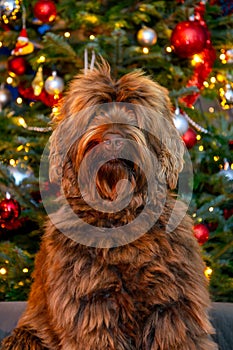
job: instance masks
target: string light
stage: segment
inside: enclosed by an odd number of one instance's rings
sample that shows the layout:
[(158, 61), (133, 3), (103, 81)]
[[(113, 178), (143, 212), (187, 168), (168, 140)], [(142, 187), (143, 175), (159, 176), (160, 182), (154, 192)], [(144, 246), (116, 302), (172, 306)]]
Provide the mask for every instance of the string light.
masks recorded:
[(44, 63), (46, 60), (45, 56), (40, 56), (37, 61), (37, 63)]
[(19, 125), (24, 126), (22, 127), (27, 128), (27, 125), (23, 117), (19, 117), (18, 120)]
[(16, 100), (17, 104), (22, 104), (23, 101), (21, 97), (18, 97)]
[(14, 159), (10, 159), (9, 162), (9, 164), (13, 167), (17, 166), (16, 165), (16, 161)]
[(8, 76), (6, 80), (7, 84), (11, 85), (13, 82), (13, 78), (9, 76), (9, 78)]
[(201, 136), (202, 135), (198, 134), (197, 133), (196, 138), (199, 142), (201, 140)]
[(209, 87), (209, 83), (206, 81), (203, 82), (204, 87), (208, 88)]
[(193, 60), (192, 58), (191, 63), (193, 66), (199, 63), (203, 63), (203, 60), (200, 55), (196, 54), (193, 56)]
[(204, 272), (205, 276), (209, 279), (210, 278), (213, 271), (210, 267), (206, 267)]
[(213, 212), (214, 211), (214, 207), (209, 207), (209, 212)]
[(0, 269), (0, 273), (1, 275), (5, 275), (7, 272), (7, 271), (4, 267)]
[(209, 107), (209, 111), (210, 113), (214, 113), (215, 110), (214, 107)]
[(89, 36), (90, 41), (91, 40), (95, 40), (95, 34), (94, 36), (93, 34)]
[(200, 144), (199, 149), (200, 152), (204, 151), (204, 147), (205, 146), (201, 145)]
[(168, 45), (165, 49), (165, 50), (167, 53), (171, 53), (172, 52), (172, 48), (169, 46)]
[(210, 79), (211, 83), (215, 83), (216, 82), (216, 78), (215, 77), (211, 77)]
[(69, 38), (71, 36), (70, 32), (65, 32), (64, 35), (64, 37)]
[(24, 272), (22, 273), (28, 273), (29, 271), (29, 269), (28, 268), (24, 268), (22, 271)]
[(145, 47), (144, 46), (142, 50), (144, 54), (148, 54), (149, 52), (149, 48)]

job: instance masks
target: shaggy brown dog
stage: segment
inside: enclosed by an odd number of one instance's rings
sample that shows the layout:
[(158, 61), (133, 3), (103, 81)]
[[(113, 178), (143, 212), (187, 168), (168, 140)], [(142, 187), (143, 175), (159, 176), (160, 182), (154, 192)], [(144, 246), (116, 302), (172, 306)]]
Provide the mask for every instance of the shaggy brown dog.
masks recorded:
[(51, 137), (50, 171), (51, 179), (61, 183), (63, 203), (58, 211), (51, 216), (37, 257), (33, 283), (26, 311), (13, 332), (3, 343), (2, 349), (7, 350), (205, 350), (218, 349), (209, 337), (213, 330), (208, 320), (207, 311), (209, 300), (204, 269), (197, 242), (193, 235), (191, 219), (185, 214), (186, 209), (166, 189), (174, 189), (183, 164), (183, 145), (174, 126), (167, 91), (140, 72), (135, 72), (125, 75), (117, 81), (111, 78), (108, 65), (104, 63), (91, 71), (76, 77), (62, 103), (60, 115), (56, 120), (57, 126)]

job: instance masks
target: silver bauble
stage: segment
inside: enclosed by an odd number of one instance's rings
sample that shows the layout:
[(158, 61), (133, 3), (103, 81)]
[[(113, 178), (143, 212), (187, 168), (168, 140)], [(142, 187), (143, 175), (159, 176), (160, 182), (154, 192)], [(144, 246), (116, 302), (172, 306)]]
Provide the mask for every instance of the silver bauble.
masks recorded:
[(155, 31), (151, 28), (147, 27), (143, 27), (138, 31), (137, 36), (138, 43), (142, 46), (148, 47), (149, 46), (153, 46), (157, 41), (157, 35)]
[(11, 95), (10, 91), (2, 86), (0, 88), (0, 111), (1, 109), (1, 108), (5, 107), (11, 100)]
[(226, 87), (225, 96), (227, 103), (233, 103), (233, 90), (231, 86), (231, 84), (227, 84)]
[(46, 92), (47, 92), (52, 95), (57, 95), (61, 93), (64, 89), (64, 83), (63, 79), (57, 76), (57, 72), (55, 71), (53, 71), (51, 76), (48, 77), (45, 82), (45, 88)]
[(183, 114), (182, 115), (179, 108), (176, 108), (173, 121), (174, 121), (174, 124), (180, 135), (184, 135), (188, 129), (189, 127), (188, 121), (186, 119)]

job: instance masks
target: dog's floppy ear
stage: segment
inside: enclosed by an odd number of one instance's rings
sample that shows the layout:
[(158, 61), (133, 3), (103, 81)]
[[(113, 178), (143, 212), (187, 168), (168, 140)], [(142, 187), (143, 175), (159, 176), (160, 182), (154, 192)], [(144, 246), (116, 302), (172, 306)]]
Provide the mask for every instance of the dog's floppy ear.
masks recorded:
[(179, 174), (183, 167), (184, 144), (173, 122), (173, 114), (171, 110), (171, 104), (167, 89), (155, 82), (149, 77), (144, 75), (143, 71), (137, 71), (124, 75), (118, 82), (119, 92), (122, 96), (118, 96), (118, 100), (122, 102), (125, 98), (129, 102), (140, 105), (139, 112), (137, 114), (138, 124), (140, 128), (145, 130), (148, 134), (149, 142), (156, 153), (161, 165), (161, 174), (166, 176), (168, 186), (172, 189), (176, 187)]

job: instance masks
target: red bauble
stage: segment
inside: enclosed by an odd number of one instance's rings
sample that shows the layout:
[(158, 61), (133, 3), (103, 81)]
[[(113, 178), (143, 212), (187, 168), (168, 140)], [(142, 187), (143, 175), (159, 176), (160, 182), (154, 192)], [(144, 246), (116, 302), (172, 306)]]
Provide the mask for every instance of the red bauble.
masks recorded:
[(199, 223), (201, 224), (197, 224), (193, 227), (194, 235), (195, 236), (197, 240), (200, 245), (204, 244), (209, 238), (209, 230), (206, 225)]
[(209, 222), (206, 224), (209, 230), (210, 232), (211, 230), (211, 232), (216, 230), (218, 227), (218, 222)]
[(179, 56), (185, 58), (191, 57), (193, 55), (201, 52), (204, 48), (206, 44), (208, 37), (207, 32), (204, 26), (197, 21), (184, 21), (177, 24), (172, 33), (171, 38), (171, 44), (174, 48), (175, 53)]
[(193, 129), (189, 128), (185, 133), (186, 134), (183, 134), (182, 138), (185, 144), (188, 149), (192, 148), (196, 143), (197, 141), (196, 137), (197, 135), (195, 131)]
[(223, 211), (224, 218), (227, 220), (228, 219), (233, 215), (233, 208), (227, 209), (229, 208), (225, 208)]
[(14, 57), (8, 60), (8, 71), (15, 73), (17, 75), (21, 75), (25, 74), (27, 67), (27, 63), (23, 57)]
[(35, 5), (33, 10), (34, 14), (34, 16), (42, 22), (45, 23), (52, 22), (55, 18), (57, 14), (57, 12), (56, 7), (54, 2), (50, 0), (39, 0)]
[(0, 220), (3, 221), (13, 221), (17, 219), (19, 217), (21, 210), (19, 203), (15, 200), (11, 198), (9, 199), (6, 198), (0, 202)]
[(233, 140), (229, 140), (229, 144), (228, 142), (229, 146), (229, 149), (232, 150), (233, 150)]

